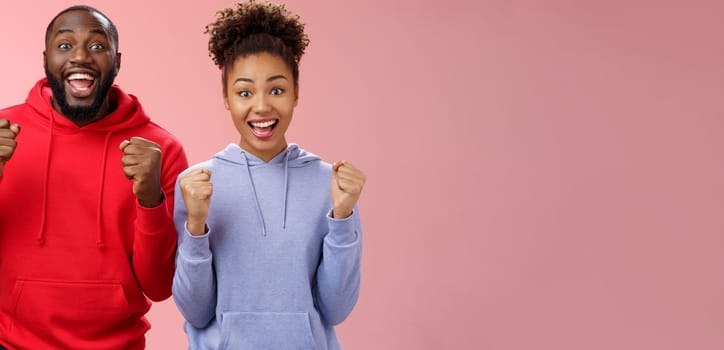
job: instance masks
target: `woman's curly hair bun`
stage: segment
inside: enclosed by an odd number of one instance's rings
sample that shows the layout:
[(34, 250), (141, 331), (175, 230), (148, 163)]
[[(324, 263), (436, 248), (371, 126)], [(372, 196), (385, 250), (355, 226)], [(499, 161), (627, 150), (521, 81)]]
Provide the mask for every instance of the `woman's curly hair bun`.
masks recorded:
[(252, 37), (264, 34), (281, 40), (293, 60), (298, 64), (309, 42), (309, 38), (304, 32), (304, 25), (300, 21), (299, 16), (287, 11), (284, 5), (250, 0), (250, 1), (236, 4), (236, 7), (227, 8), (217, 12), (217, 19), (206, 27), (205, 34), (210, 34), (208, 46), (210, 57), (219, 68), (225, 68), (239, 55), (238, 48), (244, 41)]

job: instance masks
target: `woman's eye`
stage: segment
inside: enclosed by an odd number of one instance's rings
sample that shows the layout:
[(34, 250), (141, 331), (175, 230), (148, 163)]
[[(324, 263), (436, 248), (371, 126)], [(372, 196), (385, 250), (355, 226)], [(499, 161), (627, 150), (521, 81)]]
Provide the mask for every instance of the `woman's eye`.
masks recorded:
[(239, 95), (242, 97), (249, 97), (251, 96), (251, 92), (247, 91), (249, 90), (245, 90), (240, 92), (239, 91)]
[(283, 89), (279, 88), (274, 88), (273, 90), (272, 88), (271, 94), (274, 95), (279, 95), (283, 93), (284, 91)]

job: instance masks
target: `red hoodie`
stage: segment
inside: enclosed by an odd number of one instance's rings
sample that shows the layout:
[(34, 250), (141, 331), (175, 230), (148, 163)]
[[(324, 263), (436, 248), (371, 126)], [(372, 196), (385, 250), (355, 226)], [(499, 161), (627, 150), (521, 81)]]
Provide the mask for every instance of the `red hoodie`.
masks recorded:
[[(150, 308), (149, 300), (160, 301), (171, 296), (176, 236), (172, 219), (175, 178), (188, 164), (179, 140), (147, 118), (137, 99), (114, 86), (109, 96), (118, 104), (116, 110), (104, 118), (80, 128), (53, 109), (47, 80), (43, 79), (30, 91), (26, 103), (0, 111), (0, 116), (20, 125), (22, 129), (17, 138), (18, 146), (5, 168), (0, 184), (0, 344), (12, 349), (142, 349), (145, 344), (144, 334), (150, 327), (144, 315)], [(154, 208), (142, 208), (132, 193), (132, 182), (125, 177), (122, 168), (120, 142), (137, 135), (160, 144), (162, 151), (161, 181), (165, 195), (164, 203)]]

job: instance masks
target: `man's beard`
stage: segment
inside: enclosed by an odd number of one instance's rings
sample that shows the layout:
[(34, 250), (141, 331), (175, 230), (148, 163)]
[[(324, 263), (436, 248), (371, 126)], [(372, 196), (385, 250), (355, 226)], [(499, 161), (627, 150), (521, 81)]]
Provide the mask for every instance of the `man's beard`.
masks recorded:
[(90, 106), (73, 106), (69, 105), (66, 96), (66, 91), (64, 83), (56, 79), (49, 71), (47, 65), (45, 65), (45, 73), (52, 91), (54, 100), (60, 108), (63, 115), (72, 121), (77, 124), (85, 124), (95, 119), (103, 104), (113, 84), (117, 71), (113, 70), (107, 78), (100, 80), (93, 102)]

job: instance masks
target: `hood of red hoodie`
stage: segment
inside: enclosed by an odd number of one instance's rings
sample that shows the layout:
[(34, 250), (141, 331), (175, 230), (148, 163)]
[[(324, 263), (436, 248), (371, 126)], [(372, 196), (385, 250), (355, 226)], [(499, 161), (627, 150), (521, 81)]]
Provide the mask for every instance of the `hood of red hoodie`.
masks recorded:
[(144, 112), (136, 97), (125, 93), (116, 85), (112, 86), (109, 95), (110, 100), (117, 104), (116, 109), (108, 115), (87, 125), (80, 127), (52, 107), (52, 91), (46, 78), (43, 78), (32, 88), (26, 100), (27, 104), (38, 112), (39, 121), (48, 126), (48, 139), (47, 144), (48, 150), (43, 181), (46, 185), (42, 198), (43, 212), (38, 233), (36, 239), (40, 245), (44, 245), (46, 230), (48, 194), (47, 184), (50, 172), (50, 151), (52, 147), (54, 135), (59, 133), (70, 134), (89, 131), (105, 133), (105, 146), (101, 149), (102, 155), (102, 164), (99, 169), (101, 182), (98, 192), (97, 223), (96, 242), (99, 248), (103, 248), (104, 244), (103, 231), (103, 209), (102, 202), (104, 194), (103, 190), (106, 179), (105, 171), (108, 160), (108, 150), (111, 146), (109, 142), (114, 133), (148, 123), (150, 119)]
[(116, 109), (108, 115), (87, 125), (80, 127), (57, 111), (52, 107), (52, 91), (46, 77), (37, 82), (28, 95), (26, 102), (44, 118), (45, 118), (48, 124), (52, 123), (55, 130), (60, 130), (72, 132), (82, 129), (88, 131), (106, 131), (113, 132), (138, 126), (150, 122), (149, 118), (144, 112), (138, 100), (135, 96), (125, 93), (118, 86), (113, 85), (109, 93), (109, 98), (117, 104)]

